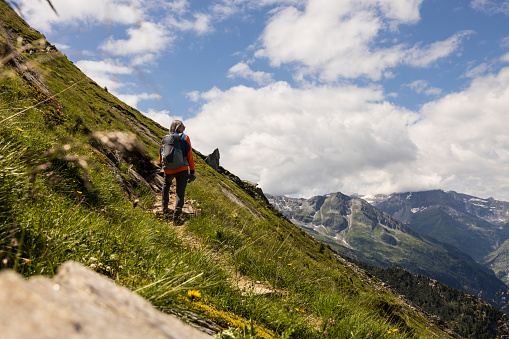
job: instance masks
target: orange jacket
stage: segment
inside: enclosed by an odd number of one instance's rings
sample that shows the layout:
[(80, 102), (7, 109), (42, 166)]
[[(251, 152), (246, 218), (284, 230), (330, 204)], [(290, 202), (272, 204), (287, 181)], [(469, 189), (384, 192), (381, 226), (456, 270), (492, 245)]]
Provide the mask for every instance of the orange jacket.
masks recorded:
[[(165, 168), (164, 171), (167, 174), (173, 174), (190, 169), (190, 174), (194, 175), (195, 171), (195, 166), (190, 139), (188, 135), (182, 134), (185, 138), (185, 140), (181, 140), (182, 144), (183, 154), (184, 152), (184, 158), (188, 160), (189, 164), (189, 166), (185, 166), (175, 169), (169, 169)], [(162, 164), (162, 159), (160, 153), (159, 155), (159, 162), (161, 166)]]

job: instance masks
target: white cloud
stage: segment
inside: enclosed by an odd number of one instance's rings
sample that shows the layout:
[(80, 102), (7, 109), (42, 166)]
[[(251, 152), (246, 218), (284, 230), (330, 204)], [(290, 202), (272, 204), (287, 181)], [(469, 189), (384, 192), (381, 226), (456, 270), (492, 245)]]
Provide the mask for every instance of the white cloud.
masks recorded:
[(489, 14), (496, 14), (498, 13), (509, 14), (509, 0), (471, 0), (471, 7), (477, 10), (485, 12)]
[(464, 77), (471, 78), (475, 78), (483, 75), (488, 71), (489, 71), (491, 67), (489, 64), (485, 63), (482, 63), (474, 67), (470, 68), (465, 72)]
[(117, 96), (121, 100), (132, 107), (137, 108), (137, 104), (141, 100), (159, 99), (162, 97), (156, 93), (149, 94), (147, 93), (135, 94), (121, 94), (118, 92), (120, 88), (125, 87), (124, 83), (118, 81), (117, 76), (122, 75), (128, 75), (133, 73), (133, 68), (124, 66), (117, 60), (109, 59), (100, 61), (82, 60), (76, 62), (76, 66), (82, 70), (85, 74), (96, 82), (101, 86), (107, 88), (109, 92)]
[(407, 52), (406, 62), (411, 65), (419, 67), (426, 67), (437, 60), (448, 56), (456, 50), (457, 50), (463, 39), (473, 34), (473, 31), (462, 31), (457, 33), (445, 40), (436, 42), (422, 48), (416, 46)]
[(506, 37), (505, 36), (502, 40), (501, 38), (501, 44), (500, 42), (501, 47), (505, 48), (509, 47), (509, 36)]
[(255, 82), (259, 85), (265, 85), (269, 83), (273, 82), (273, 74), (268, 73), (260, 71), (253, 71), (248, 64), (244, 62), (240, 62), (233, 66), (229, 69), (227, 77), (233, 79), (238, 77), (251, 80)]
[(427, 87), (424, 92), (426, 95), (433, 96), (437, 96), (441, 94), (442, 94), (442, 89), (434, 87)]
[(441, 182), (461, 192), (467, 192), (481, 194), (491, 191), (493, 195), (508, 199), (509, 183), (507, 176), (509, 169), (509, 135), (507, 131), (507, 107), (509, 107), (509, 68), (505, 68), (495, 75), (491, 74), (473, 80), (469, 88), (461, 92), (450, 94), (439, 100), (428, 103), (421, 110), (422, 118), (418, 123), (410, 127), (410, 136), (419, 149), (419, 165), (421, 169), (430, 174), (435, 174), (441, 178)]
[(112, 59), (106, 59), (99, 61), (85, 60), (81, 60), (76, 62), (76, 66), (86, 74), (110, 73), (113, 74), (132, 74), (132, 69), (126, 66), (122, 66), (119, 62)]
[(432, 87), (429, 84), (426, 80), (417, 80), (407, 85), (407, 86), (413, 90), (417, 93), (424, 93), (428, 95), (440, 95), (442, 91), (442, 90), (438, 88)]
[(210, 26), (210, 21), (211, 19), (209, 15), (201, 13), (195, 15), (195, 19), (196, 19), (193, 26), (194, 31), (200, 35), (213, 31), (213, 29), (211, 25)]
[(55, 46), (58, 50), (62, 51), (66, 50), (70, 48), (70, 46), (66, 44), (56, 43), (55, 42)]
[(117, 94), (116, 96), (125, 103), (132, 107), (137, 108), (137, 105), (140, 100), (159, 99), (162, 97), (158, 94), (154, 93), (150, 94), (146, 93), (142, 93), (140, 94), (134, 94), (130, 95), (126, 94)]
[(147, 112), (144, 112), (143, 114), (153, 120), (160, 124), (160, 125), (169, 129), (173, 121), (178, 119), (179, 120), (183, 120), (182, 116), (177, 116), (171, 115), (171, 112), (167, 110), (160, 111), (156, 111), (156, 110), (151, 109)]
[(230, 3), (224, 4), (226, 3), (216, 3), (211, 6), (211, 9), (215, 16), (223, 20), (235, 14), (238, 10), (237, 6), (230, 1)]
[(188, 131), (196, 148), (205, 153), (219, 147), (224, 167), (245, 178), (257, 182), (269, 193), (288, 194), (307, 194), (340, 190), (354, 192), (366, 183), (359, 179), (377, 169), (387, 175), (389, 168), (412, 161), (415, 157), (416, 150), (407, 133), (405, 126), (416, 119), (417, 115), (384, 102), (377, 102), (383, 99), (382, 92), (376, 88), (359, 88), (354, 86), (332, 87), (325, 86), (307, 89), (295, 89), (282, 81), (259, 89), (237, 86), (225, 92), (215, 88), (200, 97), (207, 102), (196, 117), (187, 121)]
[(268, 58), (272, 66), (277, 67), (283, 64), (301, 64), (303, 74), (318, 75), (322, 81), (335, 81), (342, 77), (347, 78), (366, 77), (376, 80), (380, 79), (387, 69), (404, 64), (420, 67), (426, 67), (437, 60), (449, 55), (457, 49), (462, 40), (472, 32), (467, 31), (458, 33), (445, 40), (423, 46), (417, 45), (410, 47), (401, 44), (385, 47), (376, 47), (375, 44), (380, 33), (385, 30), (393, 30), (401, 24), (413, 24), (419, 20), (419, 10), (422, 0), (408, 1), (383, 1), (373, 0), (361, 1), (347, 0), (339, 2), (318, 0), (310, 0), (304, 11), (293, 7), (287, 7), (275, 13), (269, 21), (261, 37), (262, 46), (254, 56)]
[(372, 3), (379, 6), (386, 17), (395, 21), (398, 23), (414, 23), (420, 20), (420, 15), (419, 11), (422, 0), (391, 0), (387, 1), (381, 0), (376, 0)]
[(186, 96), (190, 101), (194, 102), (198, 102), (200, 99), (201, 95), (199, 91), (193, 91), (188, 93), (187, 92)]
[(133, 67), (143, 66), (152, 65), (156, 65), (157, 58), (158, 58), (156, 54), (152, 53), (146, 53), (148, 54), (137, 55), (130, 60), (129, 64)]
[(415, 91), (415, 92), (420, 93), (427, 87), (428, 87), (428, 82), (424, 80), (416, 80), (409, 84), (408, 83), (408, 87)]
[(89, 0), (85, 1), (79, 0), (51, 0), (59, 15), (56, 15), (46, 1), (34, 0), (22, 0), (21, 13), (33, 27), (48, 32), (51, 30), (53, 24), (65, 24), (76, 25), (84, 23), (111, 23), (132, 24), (140, 21), (143, 15), (136, 1), (104, 0)]
[(186, 13), (187, 12), (190, 5), (188, 0), (174, 0), (176, 1), (166, 3), (167, 8), (178, 15), (182, 15)]
[(215, 31), (211, 23), (211, 16), (207, 14), (201, 13), (196, 13), (192, 15), (194, 20), (185, 19), (178, 17), (169, 16), (166, 20), (168, 26), (175, 28), (182, 31), (193, 31), (199, 35), (206, 34)]
[(125, 87), (125, 84), (119, 81), (113, 77), (103, 74), (96, 74), (94, 75), (86, 75), (88, 76), (92, 79), (100, 86), (105, 88), (110, 92), (115, 95), (119, 89)]
[(241, 13), (244, 15), (248, 15), (249, 10), (254, 10), (262, 8), (266, 6), (282, 6), (286, 5), (299, 6), (304, 6), (307, 0), (260, 0), (256, 1), (244, 0), (220, 0), (215, 2), (210, 6), (210, 10), (214, 17), (219, 21), (223, 21), (236, 14)]
[[(337, 191), (348, 193), (386, 193), (443, 188), (485, 197), (493, 196), (499, 199), (509, 199), (509, 136), (506, 125), (509, 102), (509, 66), (498, 73), (476, 78), (464, 91), (453, 93), (424, 105), (419, 112), (412, 112), (386, 102), (382, 91), (377, 88), (361, 88), (354, 86), (326, 86), (296, 89), (283, 82), (274, 83), (258, 89), (240, 86), (225, 91), (215, 88), (198, 96), (206, 102), (197, 116), (187, 121), (188, 131), (196, 148), (206, 155), (219, 147), (223, 166), (245, 179), (257, 182), (268, 193), (307, 196)], [(416, 82), (412, 86), (425, 92), (430, 86), (425, 82)]]
[(477, 65), (475, 62), (469, 62), (469, 66), (465, 72), (461, 77), (469, 78), (473, 78), (471, 79), (478, 78), (484, 76), (489, 73), (497, 72), (504, 63), (509, 61), (509, 52), (503, 55), (492, 60), (487, 60), (487, 61)]
[(78, 61), (75, 65), (89, 77), (102, 87), (106, 87), (110, 92), (115, 93), (120, 88), (125, 86), (115, 78), (117, 75), (126, 74), (131, 74), (133, 69), (123, 66), (119, 61), (111, 59), (106, 59), (101, 61), (83, 60)]
[(127, 32), (129, 39), (125, 40), (115, 40), (111, 37), (100, 46), (100, 49), (112, 55), (120, 55), (143, 54), (156, 53), (165, 50), (173, 40), (173, 39), (162, 25), (149, 22), (143, 22), (137, 27), (128, 29)]

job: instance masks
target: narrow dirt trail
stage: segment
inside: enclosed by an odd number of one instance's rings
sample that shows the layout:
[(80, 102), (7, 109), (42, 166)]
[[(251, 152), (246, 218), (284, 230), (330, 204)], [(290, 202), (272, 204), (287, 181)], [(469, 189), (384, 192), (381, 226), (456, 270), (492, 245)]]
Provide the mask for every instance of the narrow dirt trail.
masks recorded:
[[(232, 284), (237, 286), (243, 293), (256, 294), (272, 294), (277, 292), (282, 293), (288, 293), (286, 292), (278, 291), (267, 283), (253, 280), (244, 276), (239, 276), (234, 267), (230, 264), (218, 253), (211, 253), (215, 258), (216, 261), (221, 263), (221, 267), (230, 272), (230, 280)], [(172, 216), (176, 198), (175, 189), (175, 180), (170, 187), (169, 202), (169, 211), (167, 214), (163, 214), (161, 201), (162, 181), (160, 177), (156, 184), (152, 186), (157, 196), (157, 200), (153, 207), (153, 213), (162, 216), (170, 223)], [(207, 246), (198, 238), (186, 231), (186, 221), (183, 225), (173, 226), (178, 238), (190, 247), (202, 248)], [(195, 201), (191, 200), (186, 200), (183, 209), (183, 214), (186, 219), (191, 218), (199, 212), (195, 207)]]

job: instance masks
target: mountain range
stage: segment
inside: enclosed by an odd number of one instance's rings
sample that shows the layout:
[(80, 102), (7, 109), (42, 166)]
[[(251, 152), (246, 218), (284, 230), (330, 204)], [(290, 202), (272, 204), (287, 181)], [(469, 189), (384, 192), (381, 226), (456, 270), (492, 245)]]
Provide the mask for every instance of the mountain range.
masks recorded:
[(509, 203), (491, 198), (484, 199), (451, 191), (434, 190), (422, 192), (403, 193), (388, 195), (379, 195), (363, 198), (378, 209), (389, 214), (419, 233), (430, 236), (441, 241), (454, 246), (477, 261), (486, 265), (490, 268), (507, 284), (509, 271), (509, 262), (504, 254), (509, 243), (505, 243), (509, 238)]
[[(328, 244), (336, 251), (365, 263), (378, 267), (396, 266), (405, 269), (414, 274), (426, 276), (458, 289), (480, 296), (491, 303), (500, 304), (500, 294), (507, 290), (507, 286), (501, 279), (506, 275), (503, 260), (506, 246), (502, 246), (507, 238), (507, 227), (508, 203), (491, 199), (485, 200), (453, 192), (445, 192), (438, 190), (434, 191), (360, 197), (336, 193), (304, 199), (267, 195), (268, 200), (280, 211), (294, 223), (317, 239)], [(494, 273), (494, 267), (504, 267), (498, 270)]]

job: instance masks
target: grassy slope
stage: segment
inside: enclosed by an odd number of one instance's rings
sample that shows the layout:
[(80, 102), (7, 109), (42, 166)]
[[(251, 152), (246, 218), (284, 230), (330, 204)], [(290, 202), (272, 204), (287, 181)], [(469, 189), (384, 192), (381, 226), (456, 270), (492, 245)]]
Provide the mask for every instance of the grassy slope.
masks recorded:
[[(254, 199), (230, 180), (209, 168), (197, 153), (198, 180), (189, 186), (188, 195), (200, 212), (180, 228), (172, 227), (164, 220), (151, 212), (151, 207), (157, 197), (128, 171), (129, 164), (107, 158), (114, 152), (104, 144), (97, 148), (91, 147), (91, 132), (99, 130), (119, 130), (133, 132), (146, 149), (138, 155), (147, 159), (156, 159), (158, 141), (165, 133), (164, 129), (124, 104), (88, 79), (59, 52), (23, 54), (19, 60), (28, 60), (45, 79), (50, 93), (64, 92), (42, 104), (48, 97), (41, 89), (27, 82), (5, 65), (1, 65), (0, 88), (0, 178), (0, 240), (1, 268), (12, 268), (28, 277), (37, 274), (53, 275), (60, 264), (67, 260), (76, 260), (112, 278), (150, 300), (161, 309), (181, 316), (196, 314), (215, 323), (215, 331), (232, 326), (241, 327), (244, 320), (253, 319), (259, 337), (290, 336), (299, 338), (338, 337), (389, 338), (394, 336), (423, 338), (434, 337), (447, 338), (446, 334), (354, 266), (348, 265), (279, 215), (262, 200)], [(7, 9), (4, 1), (0, 1), (4, 27), (16, 27), (17, 32), (35, 42), (39, 37)], [(241, 287), (256, 280), (272, 293), (244, 293)], [(138, 207), (133, 207), (132, 200), (135, 194), (142, 200)], [(200, 296), (188, 297), (188, 290), (200, 291)], [(143, 162), (133, 168), (143, 173)]]
[[(400, 268), (395, 267), (381, 268), (371, 266), (355, 261), (360, 266), (388, 284), (399, 293), (404, 296), (427, 312), (439, 317), (458, 334), (465, 338), (479, 339), (484, 338), (498, 338), (506, 336), (509, 330), (508, 325), (508, 319), (502, 311), (468, 293), (450, 287), (437, 281), (421, 275), (414, 275)], [(494, 302), (504, 309), (505, 293), (500, 293)]]
[(506, 284), (509, 283), (508, 274), (509, 270), (507, 257), (509, 257), (509, 240), (506, 240), (498, 249), (494, 251), (489, 255), (485, 257), (481, 263), (482, 263), (491, 268), (501, 280), (503, 280)]

